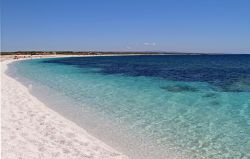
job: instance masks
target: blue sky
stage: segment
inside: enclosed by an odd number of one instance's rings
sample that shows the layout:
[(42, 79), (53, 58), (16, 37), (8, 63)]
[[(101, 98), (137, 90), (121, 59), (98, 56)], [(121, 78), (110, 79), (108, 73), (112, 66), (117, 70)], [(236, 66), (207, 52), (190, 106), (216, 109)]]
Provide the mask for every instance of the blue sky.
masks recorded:
[(74, 50), (72, 51), (87, 50), (116, 51), (173, 51), (196, 52), (217, 52), (240, 53), (250, 53), (250, 0), (2, 0), (1, 9), (1, 47), (2, 51), (33, 50)]

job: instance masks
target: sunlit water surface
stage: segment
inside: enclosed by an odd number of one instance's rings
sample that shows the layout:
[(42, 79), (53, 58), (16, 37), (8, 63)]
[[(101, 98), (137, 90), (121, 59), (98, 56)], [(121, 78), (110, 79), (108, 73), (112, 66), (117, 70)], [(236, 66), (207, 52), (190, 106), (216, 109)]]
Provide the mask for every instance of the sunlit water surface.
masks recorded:
[(250, 158), (250, 55), (214, 55), (212, 56), (123, 56), (101, 57), (82, 57), (39, 59), (21, 61), (11, 64), (8, 73), (27, 85), (34, 94), (54, 109), (80, 125), (102, 140), (131, 157), (136, 159), (141, 158), (183, 158), (198, 159), (202, 158), (221, 159), (225, 158), (244, 159)]

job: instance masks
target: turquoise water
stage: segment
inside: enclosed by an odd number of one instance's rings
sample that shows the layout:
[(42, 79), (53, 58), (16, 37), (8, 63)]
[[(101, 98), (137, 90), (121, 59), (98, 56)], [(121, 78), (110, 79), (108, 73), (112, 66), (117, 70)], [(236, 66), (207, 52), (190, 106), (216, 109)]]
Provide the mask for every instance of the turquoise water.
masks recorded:
[[(52, 97), (58, 100), (64, 98), (54, 109), (59, 111), (70, 109), (69, 113), (61, 111), (66, 116), (112, 146), (123, 152), (132, 158), (217, 158), (250, 158), (250, 69), (249, 56), (240, 57), (208, 56), (184, 56), (180, 57), (158, 56), (137, 56), (135, 57), (104, 57), (41, 59), (22, 61), (11, 64), (9, 74), (28, 85), (32, 84), (31, 91), (45, 101)], [(74, 103), (74, 106), (62, 103)]]

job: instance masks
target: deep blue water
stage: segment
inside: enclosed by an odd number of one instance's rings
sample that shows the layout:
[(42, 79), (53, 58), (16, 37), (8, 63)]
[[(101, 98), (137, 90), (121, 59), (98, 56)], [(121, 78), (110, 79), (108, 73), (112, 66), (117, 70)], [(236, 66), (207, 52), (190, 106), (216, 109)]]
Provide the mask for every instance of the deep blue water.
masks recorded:
[[(214, 159), (231, 158), (250, 158), (250, 55), (219, 55), (185, 56), (122, 56), (82, 57), (39, 59), (16, 62), (10, 66), (11, 70), (15, 70), (15, 75), (19, 80), (24, 78), (33, 84), (41, 86), (38, 91), (45, 86), (51, 90), (51, 94), (46, 93), (42, 95), (52, 96), (56, 94), (74, 102), (74, 108), (68, 117), (76, 121), (85, 128), (87, 119), (92, 125), (92, 132), (105, 141), (133, 158), (191, 158), (210, 158)], [(57, 109), (65, 110), (70, 109), (73, 105), (60, 105)], [(97, 121), (94, 125), (92, 121)]]
[[(162, 79), (175, 81), (194, 82), (206, 82), (215, 86), (218, 91), (233, 92), (250, 92), (250, 55), (221, 55), (213, 56), (209, 55), (205, 56), (188, 56), (182, 55), (180, 56), (143, 56), (143, 58), (140, 56), (134, 56), (102, 57), (95, 57), (81, 58), (75, 57), (67, 59), (56, 59), (43, 62), (48, 63), (54, 63), (68, 65), (73, 65), (77, 67), (84, 68), (98, 68), (100, 73), (105, 74), (121, 74), (125, 76), (141, 76), (162, 78)], [(241, 85), (242, 87), (238, 86)]]

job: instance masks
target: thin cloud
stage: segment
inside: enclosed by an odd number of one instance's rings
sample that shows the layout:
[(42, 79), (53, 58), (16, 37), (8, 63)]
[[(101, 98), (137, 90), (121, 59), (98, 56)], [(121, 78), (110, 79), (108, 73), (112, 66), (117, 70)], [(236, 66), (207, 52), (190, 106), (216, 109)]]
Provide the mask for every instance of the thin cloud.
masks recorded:
[(148, 46), (155, 46), (157, 44), (155, 42), (149, 43), (151, 42), (146, 42), (144, 43), (143, 44), (143, 45)]

